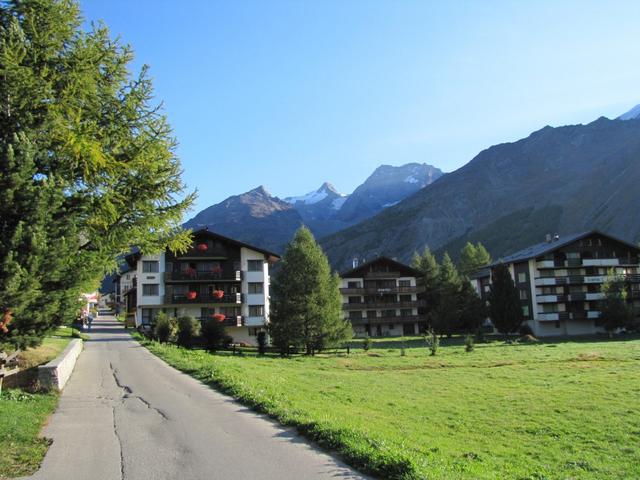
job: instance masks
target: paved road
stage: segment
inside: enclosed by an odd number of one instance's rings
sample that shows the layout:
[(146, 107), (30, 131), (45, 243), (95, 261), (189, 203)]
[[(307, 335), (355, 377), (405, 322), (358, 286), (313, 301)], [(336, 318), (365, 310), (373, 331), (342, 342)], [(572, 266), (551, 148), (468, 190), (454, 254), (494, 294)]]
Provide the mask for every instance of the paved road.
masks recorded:
[(249, 411), (229, 398), (216, 392), (165, 364), (133, 340), (112, 317), (101, 317), (93, 323), (91, 336), (62, 395), (59, 406), (43, 434), (54, 440), (39, 472), (34, 475), (33, 479), (62, 480), (251, 479), (361, 479), (365, 478), (329, 455), (320, 452), (293, 432)]

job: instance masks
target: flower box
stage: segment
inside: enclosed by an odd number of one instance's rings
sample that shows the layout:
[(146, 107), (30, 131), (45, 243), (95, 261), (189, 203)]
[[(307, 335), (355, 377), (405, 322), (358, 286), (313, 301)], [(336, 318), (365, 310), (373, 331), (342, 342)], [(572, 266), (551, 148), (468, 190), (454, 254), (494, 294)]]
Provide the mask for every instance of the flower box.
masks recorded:
[(197, 292), (195, 291), (191, 291), (187, 292), (186, 296), (188, 300), (195, 300), (197, 297)]

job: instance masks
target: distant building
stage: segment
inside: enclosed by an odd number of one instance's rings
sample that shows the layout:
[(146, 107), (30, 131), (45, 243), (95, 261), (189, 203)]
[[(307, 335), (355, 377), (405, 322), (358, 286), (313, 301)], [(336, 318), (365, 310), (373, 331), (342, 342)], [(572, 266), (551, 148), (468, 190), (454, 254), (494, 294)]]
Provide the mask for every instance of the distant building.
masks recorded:
[(353, 268), (341, 274), (341, 289), (344, 315), (352, 324), (355, 336), (389, 336), (416, 335), (426, 330), (426, 320), (418, 314), (418, 308), (423, 306), (423, 301), (417, 298), (425, 289), (420, 283), (421, 276), (420, 272), (408, 266), (386, 257), (381, 257)]
[[(547, 235), (546, 241), (527, 248), (506, 257), (501, 260), (509, 269), (519, 292), (523, 314), (526, 322), (537, 336), (547, 336), (591, 334), (603, 331), (598, 320), (600, 315), (599, 303), (602, 298), (601, 287), (606, 280), (611, 269), (618, 275), (622, 275), (628, 283), (629, 300), (636, 309), (640, 308), (640, 267), (639, 260), (640, 250), (637, 246), (598, 231), (560, 237)], [(497, 262), (473, 276), (472, 282), (481, 298), (487, 300), (491, 282), (491, 269), (501, 262)]]
[(161, 310), (172, 316), (192, 316), (202, 321), (212, 318), (221, 321), (235, 341), (256, 344), (257, 332), (265, 330), (269, 316), (269, 266), (279, 259), (279, 255), (206, 230), (199, 230), (193, 233), (193, 245), (184, 253), (178, 254), (168, 251), (154, 255), (130, 254), (126, 262), (134, 266), (137, 279), (136, 326), (151, 325)]

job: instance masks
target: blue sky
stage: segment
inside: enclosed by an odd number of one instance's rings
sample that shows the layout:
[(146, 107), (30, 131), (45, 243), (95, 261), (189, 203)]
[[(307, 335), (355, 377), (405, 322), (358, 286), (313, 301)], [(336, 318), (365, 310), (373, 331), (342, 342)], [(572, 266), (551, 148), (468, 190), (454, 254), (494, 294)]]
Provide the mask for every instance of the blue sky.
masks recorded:
[(497, 143), (517, 140), (544, 126), (588, 122), (602, 115), (613, 118), (640, 102), (640, 2), (592, 1), (406, 1), (396, 0), (248, 1), (85, 0), (80, 3), (86, 20), (101, 20), (135, 50), (134, 71), (145, 63), (150, 65), (158, 100), (162, 101), (180, 144), (179, 152), (188, 186), (200, 192), (195, 211), (262, 184), (279, 197), (306, 193), (327, 180), (348, 194), (380, 164), (400, 165), (409, 162), (428, 162), (448, 172), (461, 167), (483, 149)]

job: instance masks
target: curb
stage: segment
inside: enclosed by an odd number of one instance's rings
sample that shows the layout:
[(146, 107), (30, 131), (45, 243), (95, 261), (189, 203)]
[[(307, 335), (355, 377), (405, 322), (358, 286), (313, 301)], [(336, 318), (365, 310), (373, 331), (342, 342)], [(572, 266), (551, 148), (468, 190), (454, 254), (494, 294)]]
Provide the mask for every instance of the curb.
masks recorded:
[(83, 341), (80, 339), (72, 339), (65, 349), (58, 357), (44, 365), (38, 366), (38, 380), (41, 387), (47, 390), (54, 390), (61, 391), (64, 387), (70, 377), (76, 363), (77, 359), (83, 348)]

